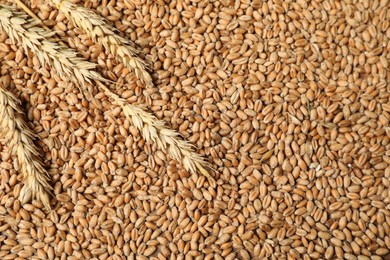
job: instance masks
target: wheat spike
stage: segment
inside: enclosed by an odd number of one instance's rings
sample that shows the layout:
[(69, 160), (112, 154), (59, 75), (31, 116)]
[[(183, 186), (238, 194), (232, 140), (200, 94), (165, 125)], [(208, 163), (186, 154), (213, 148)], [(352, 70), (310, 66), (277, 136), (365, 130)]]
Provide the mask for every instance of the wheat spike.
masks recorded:
[(42, 64), (47, 63), (55, 67), (60, 74), (65, 80), (70, 79), (76, 84), (81, 84), (86, 85), (95, 81), (99, 87), (103, 89), (106, 95), (114, 99), (123, 110), (125, 115), (140, 131), (146, 141), (156, 142), (158, 147), (168, 152), (171, 157), (183, 163), (184, 168), (194, 174), (197, 170), (202, 174), (208, 177), (210, 176), (204, 166), (209, 166), (200, 155), (193, 151), (193, 147), (188, 142), (181, 140), (178, 133), (166, 127), (164, 123), (149, 113), (128, 103), (126, 100), (121, 98), (104, 85), (101, 81), (108, 81), (97, 72), (91, 70), (96, 67), (96, 64), (86, 61), (83, 58), (77, 57), (75, 52), (63, 46), (45, 39), (46, 32), (34, 26), (34, 22), (26, 19), (26, 15), (16, 11), (9, 7), (0, 6), (0, 27), (8, 33), (11, 39), (22, 42), (25, 49), (29, 48), (39, 55), (43, 57), (39, 59)]
[(100, 82), (96, 82), (105, 92), (108, 96), (115, 100), (115, 101), (122, 109), (125, 115), (141, 133), (144, 139), (148, 142), (155, 142), (161, 150), (167, 151), (170, 157), (178, 161), (182, 161), (185, 169), (192, 173), (199, 171), (199, 172), (207, 177), (211, 177), (207, 170), (202, 166), (208, 166), (208, 165), (201, 156), (193, 151), (193, 146), (187, 142), (179, 138), (179, 134), (165, 126), (165, 123), (149, 113), (133, 105), (129, 104), (126, 100), (121, 98), (109, 90), (105, 85)]
[(49, 32), (36, 26), (40, 22), (28, 18), (26, 14), (17, 11), (13, 8), (5, 5), (0, 5), (0, 23), (1, 29), (7, 33), (11, 40), (15, 43), (20, 42), (26, 53), (28, 53), (28, 48), (36, 55), (42, 65), (49, 64), (54, 67), (59, 75), (66, 80), (68, 76), (72, 80), (77, 79), (77, 81), (82, 83), (86, 82), (91, 83), (93, 79), (104, 81), (109, 81), (93, 70), (98, 65), (86, 61), (83, 58), (79, 57), (75, 51), (69, 48), (60, 45), (47, 39), (53, 36), (54, 32)]
[(51, 187), (48, 182), (49, 176), (43, 165), (42, 161), (36, 148), (33, 142), (35, 135), (27, 125), (22, 116), (23, 112), (19, 106), (19, 102), (14, 95), (7, 91), (0, 85), (0, 138), (5, 139), (13, 155), (16, 155), (24, 178), (24, 185), (20, 193), (20, 197), (19, 198), (22, 204), (26, 203), (33, 198), (36, 198), (41, 201), (46, 209), (50, 210), (49, 194), (51, 193)]
[(76, 26), (80, 28), (96, 43), (104, 47), (107, 52), (113, 54), (113, 56), (120, 60), (125, 66), (134, 71), (136, 75), (142, 82), (148, 86), (153, 86), (152, 78), (147, 71), (147, 66), (144, 60), (140, 59), (137, 55), (139, 52), (136, 48), (132, 47), (130, 41), (118, 35), (115, 28), (106, 23), (106, 21), (100, 16), (91, 10), (77, 5), (67, 0), (52, 0), (52, 2), (66, 17), (69, 20)]

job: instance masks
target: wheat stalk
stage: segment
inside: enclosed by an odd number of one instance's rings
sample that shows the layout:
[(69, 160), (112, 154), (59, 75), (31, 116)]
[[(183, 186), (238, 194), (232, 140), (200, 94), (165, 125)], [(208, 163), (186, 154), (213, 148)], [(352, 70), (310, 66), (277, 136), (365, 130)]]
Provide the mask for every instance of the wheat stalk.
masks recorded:
[[(149, 113), (128, 103), (126, 100), (121, 98), (104, 85), (101, 81), (108, 81), (97, 72), (91, 70), (96, 67), (96, 64), (86, 61), (82, 58), (77, 57), (75, 52), (63, 46), (45, 39), (47, 33), (42, 29), (36, 28), (34, 22), (27, 19), (25, 14), (16, 11), (9, 7), (0, 5), (0, 27), (7, 32), (11, 39), (21, 42), (25, 49), (29, 48), (42, 58), (38, 59), (44, 64), (47, 63), (55, 67), (58, 72), (63, 79), (67, 80), (66, 76), (75, 83), (85, 85), (94, 81), (103, 89), (106, 95), (114, 99), (123, 110), (125, 115), (140, 131), (146, 141), (156, 142), (159, 148), (165, 150), (172, 158), (182, 162), (185, 169), (192, 173), (198, 171), (202, 174), (208, 177), (210, 176), (204, 166), (209, 166), (200, 155), (193, 151), (192, 146), (187, 142), (180, 139), (178, 133), (166, 127), (164, 123)], [(80, 68), (80, 63), (85, 68)]]
[(0, 137), (5, 139), (12, 153), (17, 156), (18, 160), (23, 176), (25, 184), (21, 190), (19, 198), (22, 204), (26, 203), (33, 198), (36, 198), (41, 201), (46, 209), (50, 210), (50, 205), (49, 196), (51, 188), (48, 182), (49, 176), (43, 165), (42, 161), (36, 148), (33, 142), (35, 135), (27, 125), (22, 116), (23, 112), (19, 106), (19, 102), (14, 95), (7, 91), (0, 85)]
[(130, 41), (116, 34), (116, 29), (108, 24), (106, 22), (103, 18), (91, 10), (77, 5), (67, 0), (51, 0), (54, 5), (76, 26), (80, 28), (96, 43), (104, 47), (107, 52), (113, 54), (113, 56), (122, 61), (122, 63), (130, 69), (134, 71), (136, 75), (142, 82), (148, 86), (153, 86), (152, 78), (147, 71), (147, 66), (144, 60), (140, 59), (137, 55), (139, 52), (136, 48), (132, 47)]

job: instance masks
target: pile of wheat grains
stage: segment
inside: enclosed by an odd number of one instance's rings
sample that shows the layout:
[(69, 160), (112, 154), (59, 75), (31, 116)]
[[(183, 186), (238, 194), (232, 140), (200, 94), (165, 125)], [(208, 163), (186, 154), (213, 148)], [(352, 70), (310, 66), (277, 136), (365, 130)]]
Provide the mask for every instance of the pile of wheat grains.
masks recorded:
[(5, 140), (0, 144), (0, 259), (266, 259), (382, 259), (390, 250), (390, 69), (390, 3), (386, 0), (359, 1), (353, 0), (286, 0), (213, 0), (87, 0), (74, 2), (97, 11), (114, 25), (120, 34), (134, 41), (151, 66), (155, 86), (146, 86), (131, 72), (73, 25), (54, 7), (42, 0), (24, 1), (48, 26), (58, 32), (66, 43), (91, 61), (99, 63), (99, 72), (121, 84), (110, 88), (132, 103), (146, 108), (192, 143), (216, 170), (212, 179), (185, 171), (181, 163), (175, 161), (142, 138), (139, 131), (126, 119), (121, 109), (95, 87), (93, 103), (72, 83), (63, 81), (51, 66), (41, 67), (33, 52), (26, 56), (21, 45), (12, 43), (5, 33), (0, 34), (0, 81), (21, 100), (30, 126), (41, 138), (36, 143), (40, 149), (54, 189), (51, 212), (45, 212), (42, 203), (35, 200), (22, 206), (17, 198), (22, 187), (22, 176)]

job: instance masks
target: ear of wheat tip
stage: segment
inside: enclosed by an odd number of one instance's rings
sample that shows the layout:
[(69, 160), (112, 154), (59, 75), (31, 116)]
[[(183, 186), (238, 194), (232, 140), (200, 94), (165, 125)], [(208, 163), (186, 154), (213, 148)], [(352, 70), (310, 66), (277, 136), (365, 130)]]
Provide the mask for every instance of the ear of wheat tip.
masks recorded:
[(130, 41), (116, 34), (116, 29), (105, 22), (103, 18), (91, 10), (77, 5), (67, 0), (52, 0), (52, 2), (66, 17), (69, 20), (76, 26), (80, 28), (95, 42), (103, 46), (105, 50), (121, 61), (122, 61), (124, 65), (133, 70), (138, 78), (145, 84), (149, 86), (153, 85), (151, 76), (147, 71), (147, 66), (145, 62), (136, 55), (140, 52), (136, 48), (132, 47)]
[(22, 204), (26, 203), (33, 198), (36, 198), (41, 201), (46, 209), (50, 210), (50, 205), (49, 196), (51, 188), (48, 182), (49, 176), (43, 165), (42, 161), (36, 148), (33, 142), (35, 135), (27, 125), (23, 118), (23, 113), (18, 104), (20, 102), (11, 93), (7, 91), (0, 85), (0, 138), (5, 139), (12, 153), (17, 156), (18, 163), (23, 174), (24, 181), (24, 185), (21, 190), (19, 198)]
[(123, 110), (125, 115), (140, 131), (146, 141), (156, 142), (159, 148), (165, 150), (174, 159), (182, 162), (185, 169), (192, 173), (199, 172), (208, 177), (210, 176), (204, 166), (209, 166), (200, 155), (193, 151), (192, 146), (185, 141), (180, 139), (178, 133), (166, 127), (164, 123), (149, 113), (141, 109), (130, 104), (106, 87), (101, 81), (109, 81), (92, 69), (96, 68), (96, 64), (86, 61), (82, 58), (78, 57), (74, 51), (55, 42), (51, 42), (44, 37), (49, 34), (42, 29), (35, 27), (36, 23), (27, 19), (25, 14), (18, 12), (10, 7), (0, 5), (0, 26), (9, 36), (12, 40), (21, 42), (24, 47), (33, 51), (38, 57), (42, 64), (48, 63), (57, 70), (64, 80), (70, 79), (76, 84), (84, 84), (92, 83), (92, 79), (103, 89), (106, 95), (114, 99)]

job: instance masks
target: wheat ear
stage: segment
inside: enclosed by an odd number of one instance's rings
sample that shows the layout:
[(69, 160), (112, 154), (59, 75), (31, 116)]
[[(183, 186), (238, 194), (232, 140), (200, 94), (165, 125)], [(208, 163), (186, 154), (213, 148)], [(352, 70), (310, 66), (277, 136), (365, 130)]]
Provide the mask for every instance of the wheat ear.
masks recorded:
[(138, 107), (130, 104), (124, 99), (120, 97), (111, 91), (101, 82), (96, 82), (104, 91), (108, 96), (115, 100), (115, 101), (122, 109), (125, 115), (141, 133), (147, 142), (151, 141), (156, 143), (161, 150), (167, 151), (171, 158), (183, 163), (185, 169), (192, 173), (199, 171), (199, 172), (207, 177), (211, 177), (207, 170), (203, 166), (208, 165), (201, 156), (193, 151), (193, 145), (179, 138), (179, 134), (171, 129), (167, 128), (164, 122), (158, 119), (154, 116)]
[(49, 176), (43, 165), (42, 161), (36, 148), (33, 142), (35, 135), (27, 125), (23, 118), (23, 112), (19, 106), (19, 102), (14, 95), (7, 91), (0, 85), (0, 137), (5, 139), (12, 153), (17, 156), (18, 163), (23, 174), (24, 184), (25, 184), (21, 190), (19, 198), (22, 204), (26, 203), (33, 198), (36, 198), (42, 202), (45, 208), (49, 210), (50, 208), (49, 194), (51, 193), (51, 187), (48, 182)]
[(139, 52), (136, 48), (132, 47), (130, 41), (116, 34), (117, 30), (111, 26), (100, 16), (91, 10), (77, 5), (67, 0), (51, 0), (52, 2), (66, 17), (70, 21), (76, 26), (80, 28), (96, 43), (104, 47), (106, 51), (121, 61), (125, 66), (134, 71), (136, 75), (142, 82), (148, 86), (153, 86), (152, 78), (147, 71), (147, 66), (144, 60), (140, 59), (137, 55)]
[(77, 52), (72, 49), (64, 47), (53, 41), (47, 40), (55, 34), (45, 30), (36, 26), (40, 21), (29, 19), (25, 13), (17, 12), (14, 8), (0, 4), (0, 23), (1, 29), (7, 33), (13, 43), (20, 42), (26, 53), (28, 53), (28, 48), (34, 53), (42, 65), (49, 64), (54, 67), (59, 75), (63, 77), (71, 77), (76, 80), (77, 83), (82, 82), (92, 83), (93, 79), (104, 81), (109, 81), (93, 70), (98, 65), (86, 61), (77, 55)]
[[(75, 83), (84, 85), (94, 80), (104, 91), (106, 95), (114, 99), (123, 110), (125, 115), (140, 131), (146, 141), (152, 141), (157, 143), (158, 147), (166, 151), (172, 158), (182, 162), (185, 169), (192, 173), (198, 171), (202, 174), (208, 177), (210, 176), (204, 166), (209, 166), (200, 155), (193, 151), (192, 146), (187, 142), (180, 139), (178, 133), (166, 127), (164, 123), (149, 113), (130, 104), (106, 87), (101, 81), (108, 81), (97, 72), (91, 70), (96, 67), (96, 64), (86, 61), (83, 58), (75, 57), (76, 53), (57, 43), (47, 41), (44, 36), (47, 34), (43, 29), (36, 28), (33, 21), (27, 20), (25, 14), (17, 12), (9, 7), (0, 6), (0, 25), (14, 41), (21, 41), (24, 47), (29, 48), (44, 58), (39, 59), (43, 64), (47, 63), (55, 67), (62, 77), (67, 81), (67, 77)], [(85, 68), (81, 69), (80, 66), (75, 66), (81, 62)]]

